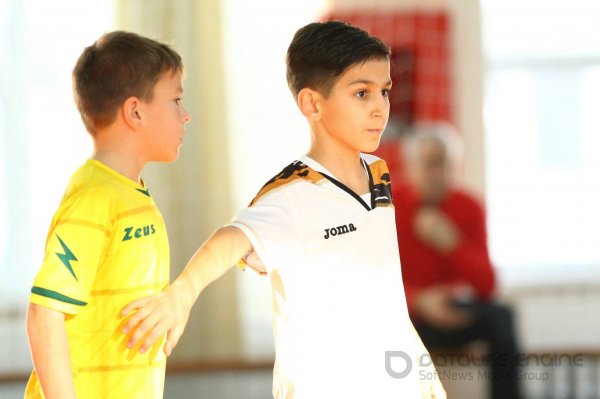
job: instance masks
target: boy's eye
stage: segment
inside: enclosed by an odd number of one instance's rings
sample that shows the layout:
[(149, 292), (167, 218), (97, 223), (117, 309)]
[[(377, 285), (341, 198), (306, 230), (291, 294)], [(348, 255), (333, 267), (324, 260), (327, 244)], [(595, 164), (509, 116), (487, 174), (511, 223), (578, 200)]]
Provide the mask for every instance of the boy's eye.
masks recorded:
[(382, 92), (382, 96), (384, 97), (388, 97), (390, 92), (390, 89), (383, 89)]
[(361, 90), (359, 91), (354, 95), (360, 98), (364, 98), (367, 94), (367, 91), (365, 90)]
[(175, 101), (177, 104), (181, 104), (181, 103), (183, 99), (184, 98), (176, 98)]

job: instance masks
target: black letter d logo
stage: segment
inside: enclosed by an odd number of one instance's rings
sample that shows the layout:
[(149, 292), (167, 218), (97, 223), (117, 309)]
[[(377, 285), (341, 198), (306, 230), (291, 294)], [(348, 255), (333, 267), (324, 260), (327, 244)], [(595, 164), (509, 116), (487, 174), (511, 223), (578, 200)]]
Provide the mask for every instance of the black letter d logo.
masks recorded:
[[(412, 370), (412, 361), (410, 357), (406, 352), (400, 351), (385, 351), (385, 368), (387, 373), (393, 378), (397, 379), (401, 379), (409, 375)], [(406, 364), (405, 369), (401, 371), (397, 371), (392, 369), (392, 358), (401, 358), (405, 360)]]

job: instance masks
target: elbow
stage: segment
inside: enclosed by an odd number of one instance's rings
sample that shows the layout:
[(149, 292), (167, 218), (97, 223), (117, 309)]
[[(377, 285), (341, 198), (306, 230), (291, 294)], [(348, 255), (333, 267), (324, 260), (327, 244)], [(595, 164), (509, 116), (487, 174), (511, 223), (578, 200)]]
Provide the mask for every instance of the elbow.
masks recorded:
[(64, 323), (65, 318), (65, 314), (55, 310), (39, 305), (33, 303), (29, 303), (26, 318), (26, 328), (28, 337), (30, 340), (34, 337), (40, 334), (46, 334), (48, 329), (53, 327), (60, 323)]
[(28, 305), (26, 316), (26, 326), (28, 334), (29, 334), (30, 330), (35, 324), (38, 317), (38, 306), (34, 304), (30, 303)]
[(32, 303), (29, 303), (27, 310), (26, 319), (26, 332), (29, 340), (31, 341), (32, 337), (35, 337), (36, 333), (40, 330), (40, 317), (41, 319), (40, 312), (41, 314), (40, 306)]

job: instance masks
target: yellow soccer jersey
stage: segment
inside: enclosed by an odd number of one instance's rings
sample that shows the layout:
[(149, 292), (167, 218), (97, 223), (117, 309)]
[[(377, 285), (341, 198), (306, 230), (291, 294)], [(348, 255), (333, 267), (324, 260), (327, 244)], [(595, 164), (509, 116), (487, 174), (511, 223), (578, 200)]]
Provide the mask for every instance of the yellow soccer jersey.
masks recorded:
[[(169, 247), (164, 221), (148, 191), (141, 185), (119, 174), (96, 160), (88, 160), (72, 177), (60, 206), (54, 217), (48, 233), (43, 264), (34, 281), (30, 301), (65, 313), (76, 392), (79, 398), (114, 398), (141, 399), (162, 398), (166, 360), (162, 350), (163, 340), (144, 354), (125, 348), (128, 337), (119, 332), (124, 322), (120, 317), (120, 310), (131, 300), (162, 291), (167, 287), (169, 279)], [(29, 381), (25, 398), (43, 398), (35, 371)]]

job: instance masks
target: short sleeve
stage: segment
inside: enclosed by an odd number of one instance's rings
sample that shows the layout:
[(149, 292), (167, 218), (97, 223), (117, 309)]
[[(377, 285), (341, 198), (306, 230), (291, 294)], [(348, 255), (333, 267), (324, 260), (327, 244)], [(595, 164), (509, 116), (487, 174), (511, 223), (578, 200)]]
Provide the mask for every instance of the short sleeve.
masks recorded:
[(228, 225), (234, 226), (242, 230), (248, 238), (266, 271), (270, 273), (279, 266), (294, 236), (293, 224), (290, 220), (295, 216), (290, 212), (286, 211), (285, 205), (286, 203), (284, 190), (277, 190), (261, 197), (256, 203), (236, 214)]
[(89, 301), (90, 293), (98, 268), (102, 265), (105, 252), (112, 236), (111, 221), (113, 202), (109, 193), (98, 190), (91, 192), (89, 190), (63, 199), (61, 206), (55, 215), (48, 233), (44, 257), (41, 267), (34, 280), (30, 298), (30, 302), (69, 314), (77, 314)]

